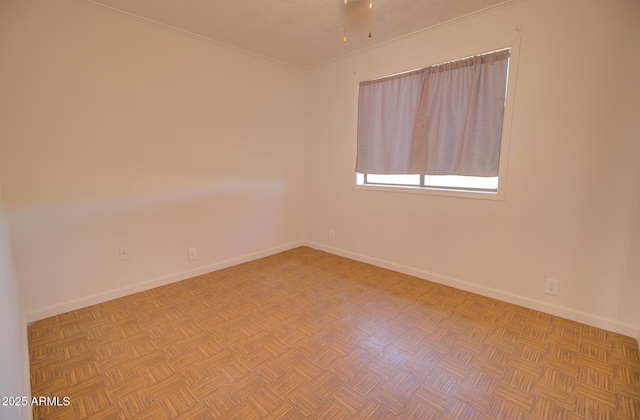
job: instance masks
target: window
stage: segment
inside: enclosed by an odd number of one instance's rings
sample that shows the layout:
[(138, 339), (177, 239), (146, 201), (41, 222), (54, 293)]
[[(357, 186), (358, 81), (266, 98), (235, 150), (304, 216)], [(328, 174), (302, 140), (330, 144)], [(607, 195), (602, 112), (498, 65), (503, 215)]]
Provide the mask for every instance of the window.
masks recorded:
[(358, 86), (358, 111), (356, 167), (356, 185), (366, 187), (389, 187), (393, 189), (468, 193), (499, 196), (504, 167), (500, 168), (506, 149), (503, 138), (511, 48), (507, 48), (380, 78), (360, 82)]

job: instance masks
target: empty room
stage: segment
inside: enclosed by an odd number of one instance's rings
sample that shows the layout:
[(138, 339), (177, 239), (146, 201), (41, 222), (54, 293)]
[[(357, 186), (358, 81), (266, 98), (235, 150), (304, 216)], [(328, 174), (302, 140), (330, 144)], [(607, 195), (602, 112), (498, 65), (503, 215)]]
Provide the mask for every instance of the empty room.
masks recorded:
[(0, 0), (0, 419), (418, 418), (423, 419), (640, 419), (640, 54), (640, 3), (636, 0), (327, 0), (301, 1)]

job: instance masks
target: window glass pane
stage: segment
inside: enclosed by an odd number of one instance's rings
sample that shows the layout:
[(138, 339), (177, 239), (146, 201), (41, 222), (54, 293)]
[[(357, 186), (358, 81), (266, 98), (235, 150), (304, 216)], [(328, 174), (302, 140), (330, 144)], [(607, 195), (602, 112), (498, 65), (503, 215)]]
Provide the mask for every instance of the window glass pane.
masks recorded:
[(448, 188), (471, 189), (476, 189), (497, 190), (498, 186), (498, 177), (485, 177), (463, 176), (445, 175), (447, 176), (425, 176), (425, 186), (432, 187)]

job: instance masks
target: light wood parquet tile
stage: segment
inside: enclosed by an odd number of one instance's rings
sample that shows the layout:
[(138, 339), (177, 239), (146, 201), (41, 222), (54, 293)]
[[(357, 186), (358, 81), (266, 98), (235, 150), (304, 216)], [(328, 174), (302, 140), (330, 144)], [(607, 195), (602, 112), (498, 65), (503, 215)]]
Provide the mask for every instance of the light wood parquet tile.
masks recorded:
[(207, 419), (212, 418), (273, 419), (377, 419), (386, 418), (421, 419), (640, 419), (640, 352), (634, 339), (572, 321), (303, 247), (290, 251), (35, 322), (28, 329), (33, 396), (70, 397), (70, 406), (33, 406), (34, 419)]

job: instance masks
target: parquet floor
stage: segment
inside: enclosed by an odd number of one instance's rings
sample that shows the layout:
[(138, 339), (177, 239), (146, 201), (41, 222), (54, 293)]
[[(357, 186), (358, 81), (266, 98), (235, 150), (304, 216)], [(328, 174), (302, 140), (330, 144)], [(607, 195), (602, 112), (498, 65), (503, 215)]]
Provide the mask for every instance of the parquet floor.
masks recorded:
[(371, 419), (393, 418), (426, 419), (640, 419), (640, 354), (634, 339), (531, 310), (303, 247), (212, 273), (39, 321), (29, 326), (32, 392), (34, 396), (69, 397), (70, 406), (34, 406), (34, 419), (167, 419), (252, 418)]

